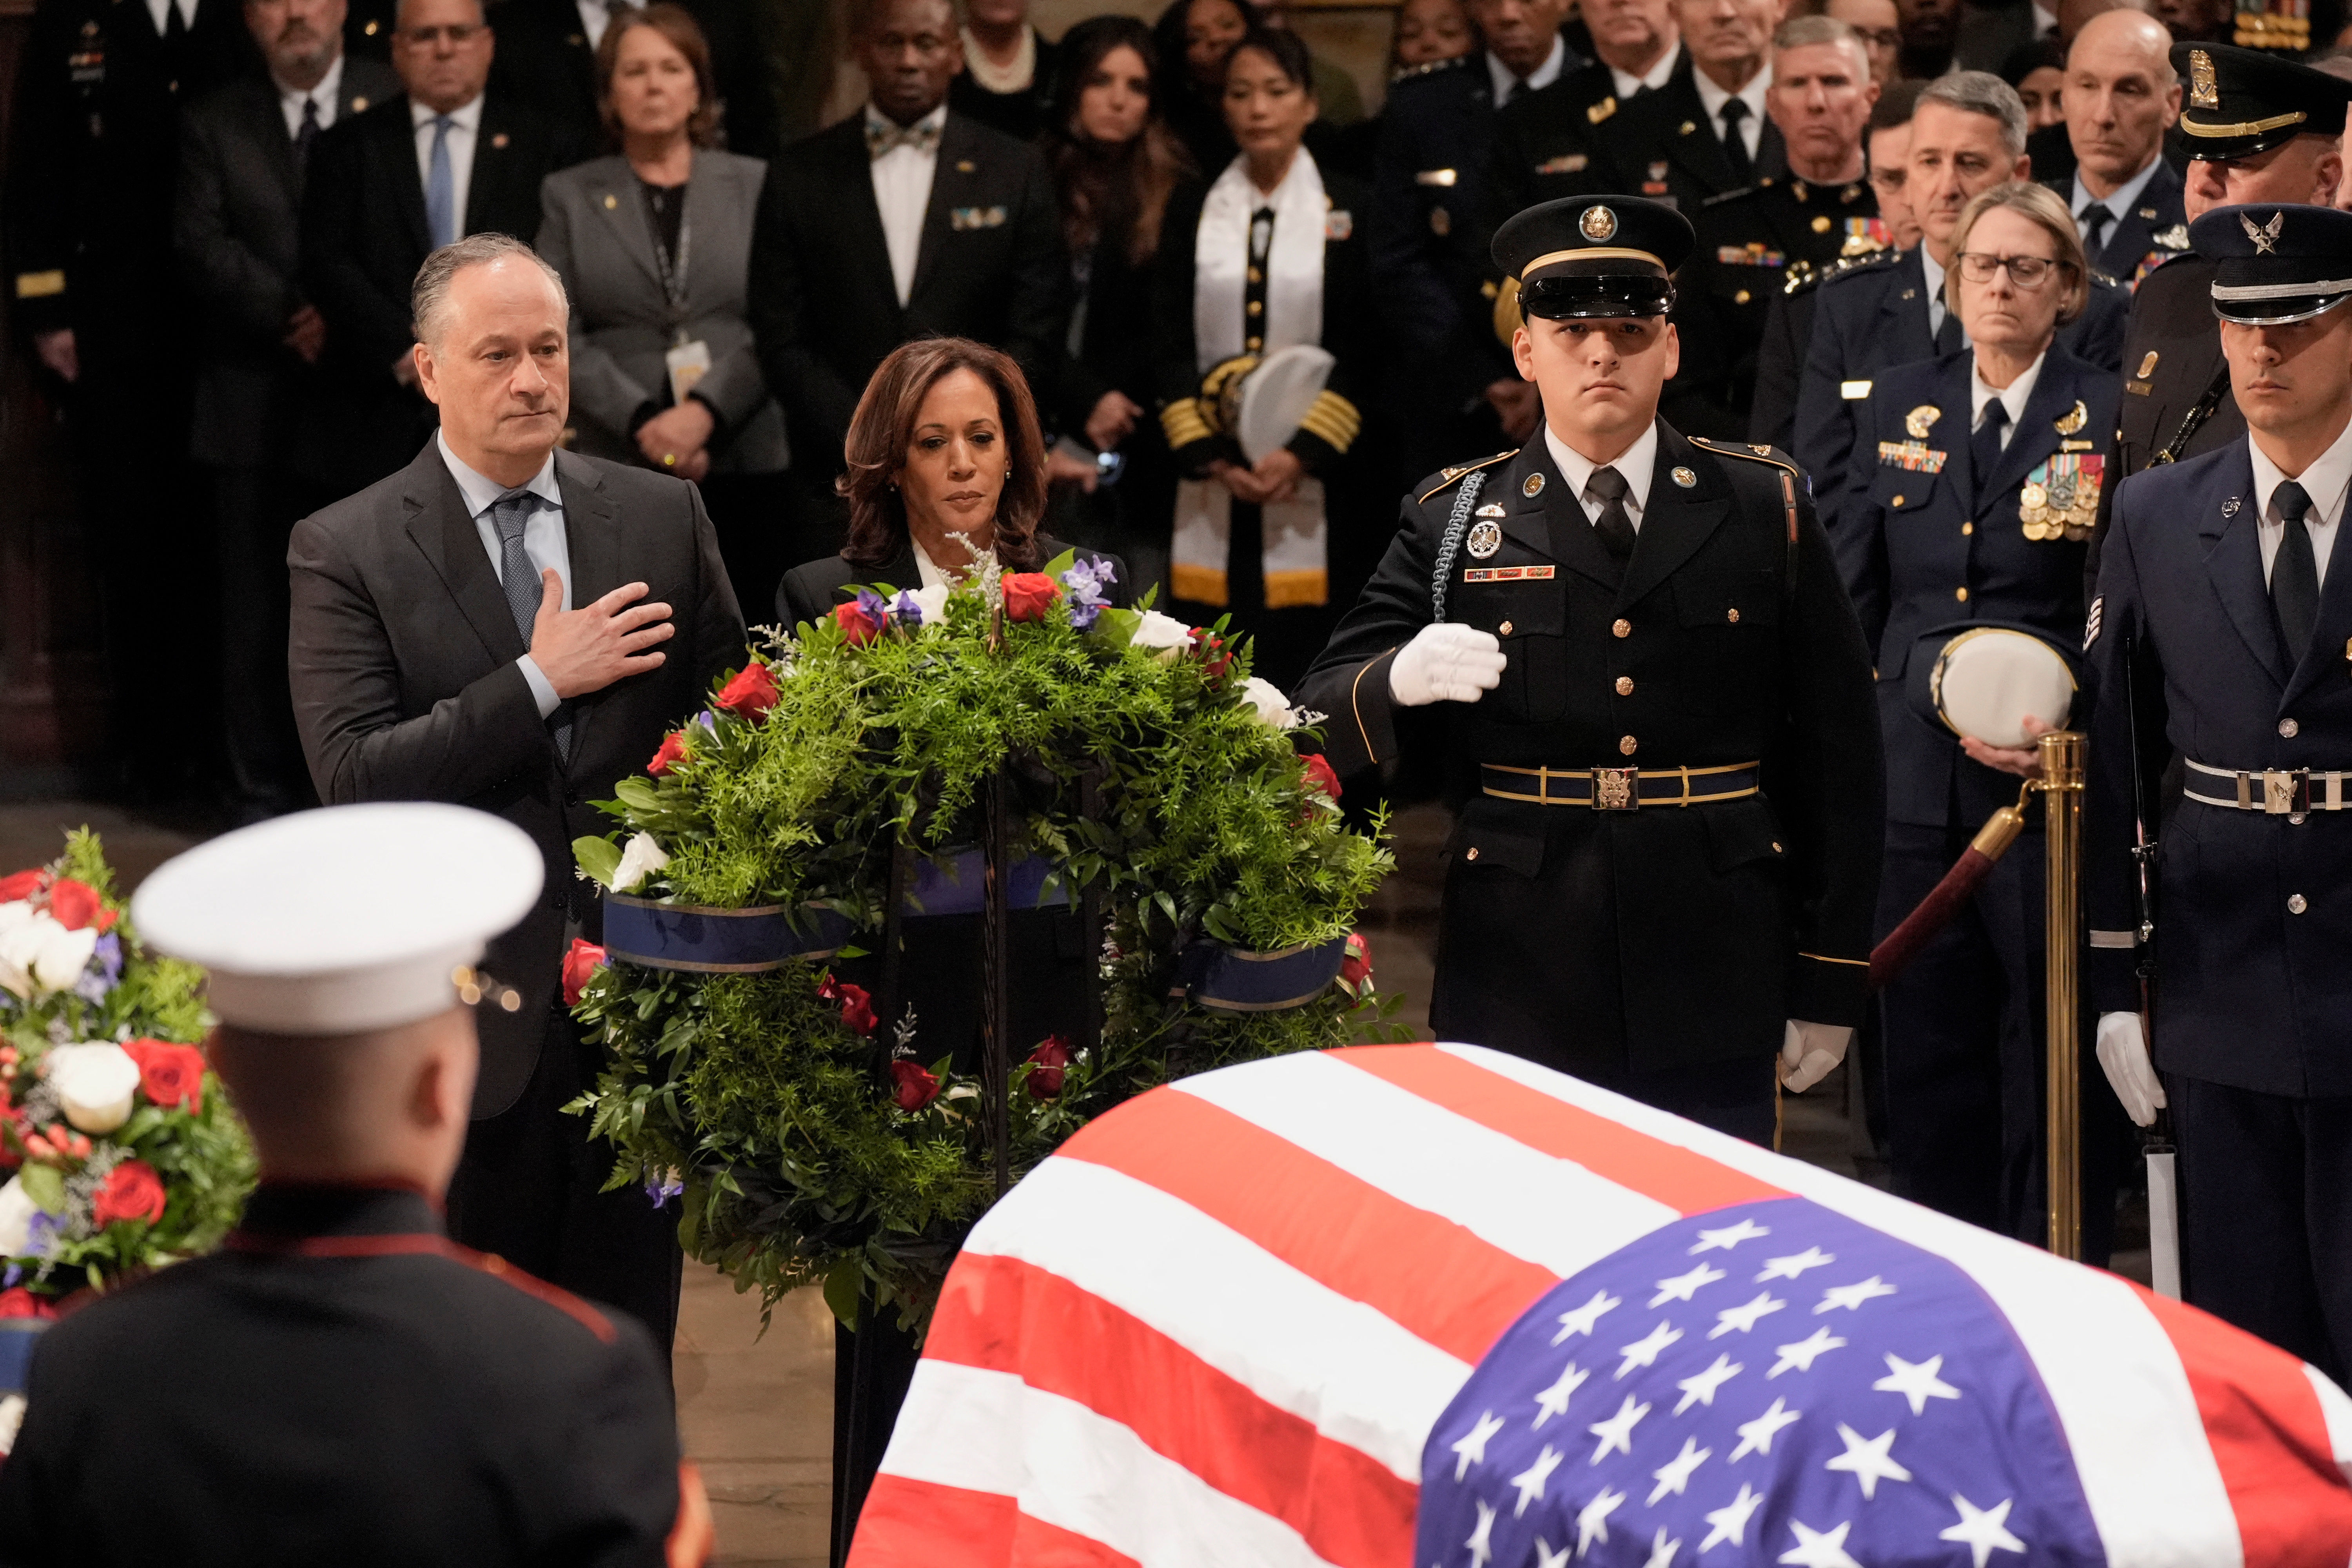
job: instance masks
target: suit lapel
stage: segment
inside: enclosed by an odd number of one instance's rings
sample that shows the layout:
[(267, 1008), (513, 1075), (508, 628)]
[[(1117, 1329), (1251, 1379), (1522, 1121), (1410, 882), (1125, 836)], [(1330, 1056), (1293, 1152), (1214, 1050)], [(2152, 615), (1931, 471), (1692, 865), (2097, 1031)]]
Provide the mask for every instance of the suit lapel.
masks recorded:
[[(619, 523), (616, 511), (594, 470), (581, 459), (560, 448), (555, 456), (558, 487), (563, 501), (566, 547), (571, 567), (572, 608), (583, 608), (621, 585)], [(575, 701), (571, 755), (575, 762), (584, 755), (588, 727), (607, 695), (621, 689), (619, 683)]]
[(513, 132), (496, 96), (486, 99), (475, 142), (466, 211), (461, 221), (467, 235), (494, 226), (497, 216), (509, 209), (504, 202), (505, 182), (516, 163), (509, 150)]
[(2028, 471), (2055, 452), (2062, 438), (2055, 423), (2070, 413), (2077, 399), (2078, 387), (2071, 366), (2062, 367), (2057, 357), (2062, 351), (2052, 347), (2021, 418), (1987, 481), (1976, 490), (1975, 514), (1981, 518), (1989, 509), (2015, 495)]
[[(1696, 464), (1695, 448), (1661, 419), (1654, 464), (1634, 550), (1618, 596), (1620, 605), (1636, 604), (1688, 560), (1728, 514), (1728, 492), (1720, 480), (1717, 463)], [(1671, 475), (1679, 468), (1691, 472), (1696, 483), (1687, 488), (1675, 482)]]
[[(1580, 500), (1552, 460), (1547, 443), (1539, 430), (1503, 472), (1507, 492), (1494, 498), (1509, 509), (1501, 521), (1506, 534), (1612, 591), (1621, 580), (1622, 571), (1601, 544)], [(1542, 482), (1534, 497), (1526, 493), (1528, 479), (1540, 476)]]
[(1926, 279), (1919, 247), (1916, 247), (1903, 258), (1882, 300), (1878, 340), (1888, 350), (1882, 363), (1891, 365), (1935, 356), (1934, 339), (1928, 328), (1928, 309), (1925, 300)]
[[(943, 252), (951, 230), (951, 214), (956, 206), (965, 205), (977, 171), (971, 125), (950, 109), (945, 120), (919, 242), (917, 264), (909, 294), (909, 307), (920, 297), (943, 260)], [(971, 165), (975, 173), (967, 174), (960, 165)]]
[(415, 151), (415, 132), (407, 99), (403, 97), (399, 112), (384, 116), (374, 153), (378, 160), (391, 164), (386, 175), (400, 195), (400, 204), (418, 256), (428, 254), (434, 247)]
[[(298, 213), (302, 187), (302, 172), (296, 161), (292, 138), (287, 134), (284, 117), (274, 89), (266, 81), (248, 80), (242, 87), (247, 133), (260, 149), (270, 168), (271, 180), (281, 189), (295, 192)], [(346, 106), (338, 112), (349, 112)]]
[[(625, 162), (620, 162), (611, 179), (598, 182), (592, 193), (593, 199), (617, 241), (657, 289), (660, 285), (660, 269), (650, 220), (644, 200)], [(688, 186), (689, 219), (695, 210), (693, 181)]]
[(2287, 685), (2291, 672), (2284, 654), (2263, 571), (2259, 544), (2258, 517), (2251, 462), (2242, 439), (2217, 472), (2214, 485), (2206, 493), (2206, 510), (2194, 521), (2201, 535), (2216, 541), (2205, 562), (2215, 592), (2242, 641), (2282, 689)]
[(512, 662), (527, 651), (478, 530), (435, 442), (428, 443), (407, 470), (403, 501), (407, 509), (406, 531), (435, 570), (494, 663)]
[(1757, 155), (1753, 162), (1753, 172), (1759, 178), (1783, 179), (1789, 174), (1785, 142), (1776, 124), (1767, 117), (1764, 121)]
[[(821, 134), (836, 138), (830, 151), (838, 188), (834, 206), (840, 226), (841, 266), (835, 275), (868, 290), (895, 337), (903, 311), (897, 300), (887, 246), (874, 190), (870, 158), (866, 153), (862, 111)], [(946, 163), (943, 136), (942, 166)]]
[(1941, 411), (1925, 440), (1932, 449), (1940, 444), (1946, 458), (1937, 479), (1949, 487), (1948, 493), (1965, 515), (1971, 512), (1970, 500), (1979, 493), (1972, 463), (1972, 358), (1965, 352), (1953, 355), (1936, 383), (1937, 407)]

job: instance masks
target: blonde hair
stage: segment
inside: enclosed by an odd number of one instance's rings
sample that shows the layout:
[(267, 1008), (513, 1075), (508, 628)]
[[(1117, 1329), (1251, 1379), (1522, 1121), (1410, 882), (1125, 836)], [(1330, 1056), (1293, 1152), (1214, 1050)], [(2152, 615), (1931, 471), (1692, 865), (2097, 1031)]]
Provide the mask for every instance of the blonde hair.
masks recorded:
[[(2027, 182), (2008, 182), (1980, 192), (1963, 207), (1954, 229), (1952, 254), (1957, 259), (1976, 223), (1988, 212), (2003, 208), (2018, 212), (2050, 234), (2057, 252), (2055, 259), (2065, 274), (2067, 291), (2059, 307), (2055, 324), (2062, 326), (2076, 320), (2087, 304), (2090, 283), (2088, 262), (2077, 227), (2064, 200), (2046, 187)], [(1947, 307), (1958, 313), (1960, 268), (1955, 263), (1945, 274)]]

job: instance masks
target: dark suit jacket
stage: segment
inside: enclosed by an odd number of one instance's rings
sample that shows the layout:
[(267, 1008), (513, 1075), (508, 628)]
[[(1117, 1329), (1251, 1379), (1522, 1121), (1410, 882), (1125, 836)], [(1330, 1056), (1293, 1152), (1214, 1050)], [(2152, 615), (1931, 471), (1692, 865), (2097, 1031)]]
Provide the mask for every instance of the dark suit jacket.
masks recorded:
[(953, 110), (1024, 143), (1034, 139), (1043, 128), (1047, 96), (1055, 79), (1059, 47), (1032, 28), (1036, 60), (1030, 88), (1018, 92), (999, 93), (983, 87), (969, 68), (958, 74), (950, 83), (949, 101)]
[(1694, 64), (1686, 50), (1665, 84), (1623, 103), (1595, 127), (1588, 189), (1669, 200), (1687, 215), (1695, 215), (1705, 199), (1767, 176), (1781, 176), (1787, 174), (1786, 151), (1778, 128), (1765, 121), (1748, 180), (1737, 178), (1719, 138), (1719, 122), (1711, 121), (1693, 79)]
[[(302, 245), (304, 283), (329, 324), (329, 344), (322, 361), (332, 398), (331, 431), (299, 463), (311, 478), (338, 489), (355, 489), (399, 468), (436, 425), (429, 403), (393, 380), (392, 363), (412, 344), (410, 292), (416, 271), (432, 249), (408, 100), (399, 95), (337, 125), (319, 140), (305, 193)], [(541, 184), (548, 174), (585, 155), (572, 137), (539, 116), (492, 95), (487, 97), (479, 126), (462, 226), (467, 234), (492, 231), (529, 237), (539, 227)]]
[[(2161, 156), (2131, 207), (2117, 213), (2099, 249), (2089, 256), (2090, 267), (2132, 289), (2158, 266), (2187, 249), (2182, 178)], [(2070, 172), (2065, 177), (2044, 180), (2045, 185), (2072, 205), (2074, 195), (2074, 174)]]
[(601, 930), (597, 904), (572, 874), (572, 840), (610, 828), (588, 801), (607, 796), (615, 780), (642, 771), (667, 731), (703, 705), (713, 679), (743, 658), (745, 629), (697, 489), (673, 478), (558, 451), (555, 468), (562, 495), (575, 608), (634, 580), (672, 608), (675, 631), (663, 666), (573, 700), (572, 758), (562, 763), (517, 661), (527, 651), (463, 499), (435, 443), (428, 443), (403, 470), (295, 525), (289, 556), (292, 600), (289, 677), (305, 756), (322, 803), (440, 799), (491, 812), (530, 832), (547, 864), (544, 904), (491, 944), (485, 966), (523, 994), (519, 1012), (481, 1011), (482, 1066), (474, 1110), (485, 1117), (511, 1105), (530, 1079), (554, 1002), (567, 918)]
[[(203, 324), (203, 345), (190, 446), (198, 459), (223, 466), (264, 464), (278, 450), (289, 389), (307, 379), (310, 368), (283, 343), (289, 316), (308, 300), (299, 280), (303, 175), (272, 81), (253, 75), (225, 86), (192, 106), (182, 121), (180, 175), (174, 218), (174, 247)], [(345, 58), (336, 113), (337, 123), (401, 92), (399, 77), (376, 60)]]
[[(582, 157), (606, 149), (610, 140), (600, 117), (594, 57), (574, 0), (500, 0), (488, 11), (497, 37), (490, 90), (499, 97), (528, 107), (558, 124), (584, 149)], [(747, 0), (680, 0), (704, 32), (721, 108), (727, 149), (764, 159), (779, 149), (779, 126), (767, 71), (768, 47), (756, 7)]]
[(1491, 310), (1479, 290), (1491, 268), (1480, 216), (1489, 205), (1486, 184), (1497, 120), (1485, 53), (1424, 67), (1392, 84), (1379, 121), (1367, 223), (1372, 285), (1379, 309), (1394, 335), (1400, 415), (1421, 418), (1458, 411), (1509, 369), (1492, 331)]
[(861, 112), (789, 147), (771, 165), (755, 228), (751, 266), (751, 321), (769, 384), (782, 396), (800, 463), (835, 472), (850, 418), (872, 373), (891, 350), (916, 337), (944, 335), (974, 338), (1013, 355), (1034, 386), (1049, 386), (1063, 349), (1069, 283), (1057, 202), (1040, 153), (950, 110), (946, 118), (908, 303), (898, 305), (873, 185)]
[[(911, 544), (904, 544), (891, 560), (873, 568), (855, 564), (838, 553), (794, 566), (779, 583), (774, 603), (780, 624), (788, 627), (822, 619), (837, 605), (852, 599), (855, 587), (886, 583), (905, 591), (920, 587), (921, 577)], [(1105, 597), (1117, 608), (1129, 605), (1133, 596), (1124, 563), (1119, 558), (1079, 547), (1076, 556), (1092, 563), (1109, 563), (1117, 574)], [(1072, 546), (1042, 532), (1035, 537), (1040, 565), (1050, 562)]]

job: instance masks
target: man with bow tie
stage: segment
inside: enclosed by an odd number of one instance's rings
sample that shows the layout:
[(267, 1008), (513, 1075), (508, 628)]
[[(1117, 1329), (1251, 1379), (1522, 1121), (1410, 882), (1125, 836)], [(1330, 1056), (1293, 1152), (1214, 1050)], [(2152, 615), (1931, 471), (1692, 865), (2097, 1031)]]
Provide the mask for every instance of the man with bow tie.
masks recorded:
[(768, 382), (782, 397), (793, 433), (802, 516), (788, 560), (812, 559), (836, 552), (844, 540), (847, 513), (833, 490), (851, 416), (872, 373), (892, 348), (919, 336), (971, 337), (1013, 355), (1035, 386), (1055, 361), (1067, 321), (1068, 270), (1052, 181), (1038, 152), (953, 110), (947, 91), (964, 61), (950, 0), (861, 0), (851, 8), (852, 51), (872, 87), (864, 111), (786, 149), (772, 163), (757, 217), (750, 268), (751, 321)]

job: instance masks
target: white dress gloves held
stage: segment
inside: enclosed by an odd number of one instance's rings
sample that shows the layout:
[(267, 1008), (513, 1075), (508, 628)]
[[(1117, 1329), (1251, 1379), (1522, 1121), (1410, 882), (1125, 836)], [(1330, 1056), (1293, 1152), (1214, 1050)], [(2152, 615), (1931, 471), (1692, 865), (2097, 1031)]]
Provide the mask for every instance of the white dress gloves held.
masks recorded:
[(1782, 1086), (1790, 1092), (1804, 1092), (1842, 1062), (1855, 1032), (1852, 1026), (1826, 1025), (1793, 1019), (1787, 1021), (1780, 1056), (1780, 1077)]
[(2096, 1026), (2095, 1053), (2117, 1098), (2136, 1125), (2145, 1127), (2153, 1123), (2157, 1110), (2168, 1105), (2165, 1091), (2151, 1062), (2140, 1016), (2135, 1012), (2117, 1011), (2101, 1014)]
[(1392, 699), (1402, 706), (1416, 707), (1441, 700), (1474, 702), (1497, 686), (1507, 661), (1495, 635), (1455, 623), (1438, 623), (1423, 627), (1391, 660), (1389, 681)]

